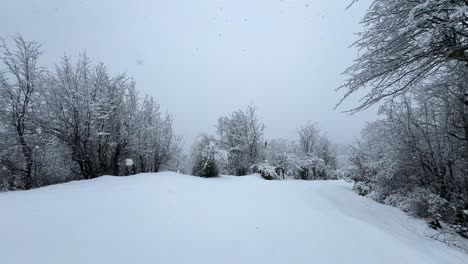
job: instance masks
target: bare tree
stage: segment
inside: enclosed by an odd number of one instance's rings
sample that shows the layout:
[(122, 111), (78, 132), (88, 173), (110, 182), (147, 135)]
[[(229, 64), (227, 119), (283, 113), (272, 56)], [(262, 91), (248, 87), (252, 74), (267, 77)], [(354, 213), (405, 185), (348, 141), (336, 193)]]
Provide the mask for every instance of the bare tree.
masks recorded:
[(319, 144), (320, 136), (320, 131), (316, 124), (312, 123), (313, 122), (309, 122), (305, 125), (298, 129), (299, 139), (299, 143), (302, 151), (304, 155), (312, 154), (315, 150), (316, 146)]
[(9, 142), (11, 148), (19, 145), (22, 155), (23, 162), (19, 166), (15, 165), (16, 161), (12, 161), (6, 156), (2, 154), (2, 162), (5, 167), (9, 168), (10, 172), (17, 175), (17, 188), (30, 189), (33, 185), (34, 146), (32, 137), (35, 132), (33, 125), (35, 101), (40, 84), (41, 86), (42, 71), (37, 64), (38, 59), (41, 54), (41, 45), (36, 42), (31, 42), (25, 41), (21, 36), (11, 37), (15, 47), (11, 50), (2, 38), (0, 47), (1, 53), (0, 59), (5, 69), (0, 72), (0, 114), (5, 126), (12, 130), (15, 135), (14, 143)]

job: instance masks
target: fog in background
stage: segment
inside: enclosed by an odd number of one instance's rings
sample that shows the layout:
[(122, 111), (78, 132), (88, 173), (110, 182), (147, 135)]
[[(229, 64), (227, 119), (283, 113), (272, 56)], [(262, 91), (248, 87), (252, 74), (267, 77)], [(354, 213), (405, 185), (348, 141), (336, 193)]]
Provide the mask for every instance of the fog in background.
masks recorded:
[(309, 120), (316, 122), (333, 141), (339, 143), (351, 143), (367, 122), (376, 118), (376, 108), (350, 116), (341, 112), (353, 106), (358, 98), (353, 98), (337, 110), (332, 110), (342, 94), (333, 91), (342, 83), (344, 78), (341, 74), (357, 55), (358, 50), (348, 47), (358, 38), (353, 34), (360, 31), (359, 21), (369, 5), (369, 0), (360, 1), (348, 10), (344, 10), (351, 0), (333, 1), (316, 0), (304, 1), (239, 0), (233, 1), (200, 0), (132, 1), (117, 0), (85, 1), (39, 0), (4, 0), (0, 12), (0, 37), (21, 33), (25, 39), (44, 43), (41, 64), (47, 67), (59, 62), (60, 57), (66, 54), (76, 59), (79, 53), (85, 51), (94, 62), (104, 62), (112, 73), (125, 72), (135, 80), (139, 91), (152, 95), (159, 101), (163, 109), (174, 115), (176, 132), (183, 135), (186, 147), (190, 145), (194, 137), (203, 132), (214, 132), (218, 117), (239, 109), (244, 109), (250, 102), (257, 106), (260, 115), (267, 126), (265, 133), (267, 138), (280, 137), (291, 139), (296, 138), (297, 128)]

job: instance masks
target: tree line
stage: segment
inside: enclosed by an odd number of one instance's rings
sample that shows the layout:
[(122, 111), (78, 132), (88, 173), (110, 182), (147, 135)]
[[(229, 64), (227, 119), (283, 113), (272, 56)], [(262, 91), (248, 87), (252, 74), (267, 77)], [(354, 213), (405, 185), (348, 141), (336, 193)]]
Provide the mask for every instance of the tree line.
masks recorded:
[[(66, 55), (52, 68), (41, 67), (38, 62), (43, 52), (39, 43), (24, 40), (20, 35), (1, 41), (0, 54), (0, 154), (0, 190), (22, 190), (74, 180), (91, 179), (104, 175), (129, 175), (144, 172), (157, 172), (163, 170), (176, 170), (185, 171), (187, 160), (182, 150), (181, 137), (174, 132), (172, 115), (162, 114), (158, 102), (152, 97), (139, 95), (134, 81), (124, 74), (111, 75), (103, 63), (94, 64), (85, 54), (80, 54), (75, 61)], [(309, 123), (298, 130), (298, 141), (280, 139), (266, 140), (264, 134), (265, 125), (258, 116), (255, 106), (250, 105), (244, 110), (239, 110), (218, 119), (215, 136), (202, 135), (193, 143), (190, 168), (193, 175), (208, 177), (227, 174), (240, 176), (258, 172), (266, 179), (335, 179), (336, 151), (334, 146), (315, 124)]]
[(350, 112), (362, 111), (380, 101), (380, 120), (371, 123), (363, 130), (362, 137), (350, 152), (350, 165), (346, 173), (356, 181), (355, 189), (361, 194), (370, 196), (380, 202), (398, 206), (414, 215), (425, 218), (435, 228), (440, 228), (443, 222), (450, 224), (463, 236), (468, 237), (468, 2), (464, 0), (440, 0), (394, 1), (374, 0), (363, 20), (364, 29), (355, 45), (363, 52), (345, 73), (350, 77), (340, 89), (346, 91), (343, 100), (360, 90), (366, 91), (361, 103)]
[(205, 177), (215, 177), (221, 173), (240, 176), (252, 173), (259, 173), (264, 178), (270, 180), (293, 179), (313, 180), (318, 179), (336, 179), (335, 171), (337, 167), (336, 154), (336, 148), (331, 142), (320, 130), (316, 124), (310, 122), (298, 129), (298, 135), (297, 140), (290, 141), (282, 139), (265, 140), (263, 133), (266, 126), (258, 116), (254, 105), (250, 105), (244, 110), (239, 110), (218, 119), (217, 130), (215, 136), (204, 134), (198, 137), (192, 148), (192, 156), (193, 164), (192, 174)]
[(25, 40), (20, 36), (1, 41), (0, 74), (0, 188), (6, 190), (25, 189), (77, 179), (91, 179), (103, 175), (126, 175), (142, 172), (156, 172), (165, 168), (176, 168), (181, 166), (181, 139), (173, 130), (173, 119), (170, 115), (161, 113), (159, 103), (150, 96), (140, 96), (133, 81), (124, 74), (111, 76), (103, 63), (94, 65), (84, 53), (75, 62), (69, 57), (64, 57), (51, 70), (37, 65), (42, 52), (40, 43)]

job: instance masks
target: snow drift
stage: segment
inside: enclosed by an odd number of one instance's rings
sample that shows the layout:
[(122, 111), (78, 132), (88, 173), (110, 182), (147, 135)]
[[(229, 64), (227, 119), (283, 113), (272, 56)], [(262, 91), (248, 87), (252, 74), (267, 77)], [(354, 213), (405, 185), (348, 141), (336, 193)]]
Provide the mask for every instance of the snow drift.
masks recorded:
[(218, 178), (206, 179), (166, 172), (154, 174), (145, 174), (129, 177), (103, 177), (93, 180), (67, 183), (33, 190), (4, 193), (0, 193), (0, 225), (2, 229), (0, 240), (0, 262), (9, 264), (35, 263), (229, 263), (412, 263), (468, 263), (468, 255), (427, 237), (430, 231), (422, 221), (411, 218), (399, 210), (359, 196), (352, 192), (350, 184), (340, 181), (265, 181), (258, 177), (239, 177), (225, 176)]

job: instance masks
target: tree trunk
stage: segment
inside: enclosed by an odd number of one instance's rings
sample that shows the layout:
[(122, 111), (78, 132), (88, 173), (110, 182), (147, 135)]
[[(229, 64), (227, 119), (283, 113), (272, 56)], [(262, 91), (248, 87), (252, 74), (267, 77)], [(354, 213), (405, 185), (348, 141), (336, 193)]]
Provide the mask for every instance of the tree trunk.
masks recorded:
[(23, 184), (22, 188), (27, 190), (32, 188), (32, 168), (33, 162), (32, 151), (31, 149), (26, 142), (25, 138), (24, 137), (24, 125), (22, 122), (22, 120), (18, 120), (16, 128), (19, 142), (20, 143), (24, 158), (25, 158), (26, 166), (24, 172), (22, 175), (21, 184)]
[(119, 161), (121, 150), (120, 144), (118, 144), (116, 148), (115, 153), (113, 159), (113, 174), (114, 176), (118, 176), (119, 174)]

